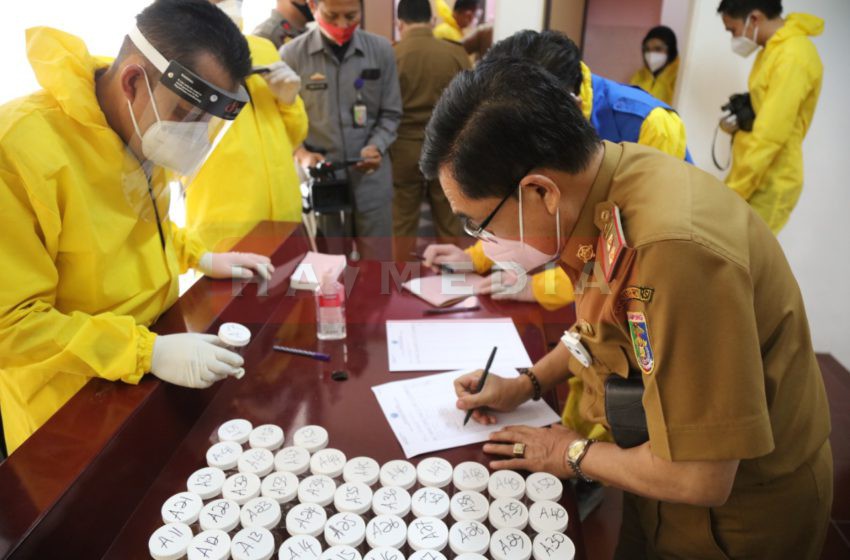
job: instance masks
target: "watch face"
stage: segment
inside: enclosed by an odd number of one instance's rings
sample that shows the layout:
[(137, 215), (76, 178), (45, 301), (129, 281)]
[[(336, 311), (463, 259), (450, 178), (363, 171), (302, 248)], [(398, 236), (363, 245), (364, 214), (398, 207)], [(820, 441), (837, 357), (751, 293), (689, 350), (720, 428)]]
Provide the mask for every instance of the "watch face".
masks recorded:
[(578, 459), (581, 455), (584, 449), (586, 444), (585, 440), (578, 440), (572, 443), (571, 443), (568, 449), (568, 455), (570, 460), (574, 461)]

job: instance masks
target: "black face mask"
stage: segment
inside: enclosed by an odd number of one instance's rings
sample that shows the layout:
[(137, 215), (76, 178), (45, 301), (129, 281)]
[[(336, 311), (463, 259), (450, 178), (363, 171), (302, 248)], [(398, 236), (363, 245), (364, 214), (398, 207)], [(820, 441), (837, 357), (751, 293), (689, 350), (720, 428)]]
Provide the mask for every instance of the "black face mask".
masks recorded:
[(314, 21), (314, 17), (307, 4), (301, 4), (292, 2), (292, 4), (303, 16), (308, 23)]

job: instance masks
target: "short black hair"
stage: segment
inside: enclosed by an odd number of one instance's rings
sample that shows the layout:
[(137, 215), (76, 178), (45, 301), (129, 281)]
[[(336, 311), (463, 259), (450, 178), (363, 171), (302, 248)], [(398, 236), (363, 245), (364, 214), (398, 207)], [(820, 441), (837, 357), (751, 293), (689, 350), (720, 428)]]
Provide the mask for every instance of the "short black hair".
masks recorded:
[(781, 0), (721, 0), (717, 12), (736, 19), (744, 19), (754, 10), (760, 10), (767, 18), (772, 19), (781, 15), (782, 11), (782, 4)]
[(577, 173), (585, 169), (600, 143), (596, 132), (573, 101), (564, 94), (561, 82), (540, 66), (521, 59), (499, 58), (481, 62), (475, 70), (462, 72), (447, 87), (434, 110), (427, 128), (420, 164), (423, 174), (430, 179), (436, 178), (441, 167), (448, 166), (464, 195), (473, 199), (506, 196), (530, 170), (540, 167), (556, 169), (569, 173)]
[(216, 58), (235, 81), (241, 81), (250, 74), (252, 67), (251, 55), (246, 39), (233, 21), (219, 8), (207, 0), (156, 0), (136, 16), (137, 27), (153, 46), (168, 60), (175, 60), (197, 73), (197, 62), (200, 55), (208, 53)]
[(399, 20), (408, 23), (429, 23), (432, 18), (432, 12), (429, 0), (400, 0), (397, 9), (397, 16)]
[(453, 6), (453, 11), (473, 10), (477, 10), (479, 6), (478, 0), (456, 0)]
[(651, 39), (658, 39), (665, 43), (668, 51), (667, 56), (668, 63), (678, 58), (677, 38), (673, 30), (666, 26), (660, 25), (650, 29), (642, 41), (642, 46), (645, 47), (647, 41)]
[(574, 42), (562, 32), (548, 30), (541, 32), (525, 30), (516, 33), (494, 45), (488, 52), (484, 59), (509, 58), (526, 59), (536, 63), (555, 76), (570, 93), (578, 94), (582, 83), (581, 56), (580, 50)]

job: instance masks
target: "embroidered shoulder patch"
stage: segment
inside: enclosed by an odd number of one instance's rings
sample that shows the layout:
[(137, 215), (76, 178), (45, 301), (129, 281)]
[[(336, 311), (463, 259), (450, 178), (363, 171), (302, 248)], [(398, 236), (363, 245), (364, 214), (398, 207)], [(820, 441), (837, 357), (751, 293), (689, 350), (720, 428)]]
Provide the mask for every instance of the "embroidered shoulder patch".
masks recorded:
[(633, 348), (637, 362), (643, 373), (649, 375), (654, 371), (655, 359), (648, 332), (648, 325), (645, 314), (641, 312), (628, 312), (627, 316)]

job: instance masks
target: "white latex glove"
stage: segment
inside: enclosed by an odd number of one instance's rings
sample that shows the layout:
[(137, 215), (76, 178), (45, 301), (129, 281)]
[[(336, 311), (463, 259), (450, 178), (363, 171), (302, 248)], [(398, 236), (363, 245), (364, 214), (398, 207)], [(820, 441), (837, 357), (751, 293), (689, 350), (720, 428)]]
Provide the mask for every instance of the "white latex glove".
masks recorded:
[(301, 88), (301, 77), (285, 63), (281, 61), (277, 61), (265, 67), (269, 69), (269, 72), (261, 74), (268, 84), (274, 96), (284, 105), (290, 105), (296, 101), (296, 98)]
[(275, 269), (268, 257), (251, 253), (230, 252), (226, 253), (213, 253), (209, 252), (202, 255), (197, 268), (205, 275), (215, 279), (234, 278), (247, 279), (253, 278), (255, 270), (264, 280), (269, 280)]
[(441, 265), (445, 265), (457, 272), (473, 272), (473, 265), (471, 256), (455, 245), (451, 244), (432, 244), (427, 247), (423, 254), (423, 261), (425, 265), (437, 271)]
[(518, 275), (516, 272), (508, 270), (495, 270), (480, 284), (476, 293), (481, 295), (488, 294), (495, 300), (508, 300), (528, 302), (536, 302), (533, 292), (531, 277), (525, 274)]
[(183, 333), (157, 336), (154, 343), (150, 372), (160, 379), (173, 384), (191, 388), (206, 388), (229, 375), (240, 377), (244, 374), (242, 357), (224, 347), (224, 343), (216, 335), (195, 333)]

